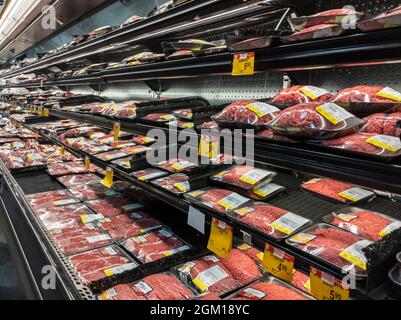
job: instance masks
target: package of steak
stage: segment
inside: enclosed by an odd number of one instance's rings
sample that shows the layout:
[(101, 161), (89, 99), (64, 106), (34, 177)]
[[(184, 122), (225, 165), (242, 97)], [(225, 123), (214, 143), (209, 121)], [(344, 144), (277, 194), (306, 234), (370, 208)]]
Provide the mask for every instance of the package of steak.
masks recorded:
[(133, 157), (134, 158), (139, 158), (145, 156), (146, 156), (147, 152), (152, 150), (152, 148), (144, 146), (145, 145), (137, 145), (135, 146), (125, 147), (121, 149), (121, 152), (125, 153)]
[(399, 27), (401, 26), (401, 5), (395, 8), (386, 12), (384, 12), (372, 18), (361, 21), (358, 24), (358, 28), (363, 31), (370, 31), (384, 29)]
[(181, 265), (174, 268), (174, 271), (182, 281), (199, 293), (209, 292), (220, 296), (229, 293), (262, 277), (262, 272), (257, 263), (242, 251), (234, 248), (230, 252), (227, 258), (223, 259), (213, 255), (208, 255), (195, 260), (189, 261)]
[(168, 272), (159, 273), (148, 276), (136, 282), (129, 284), (121, 284), (107, 290), (98, 296), (99, 300), (161, 300), (185, 300), (193, 298), (195, 296), (194, 292), (190, 289), (172, 274)]
[(278, 115), (280, 111), (277, 107), (268, 104), (263, 102), (259, 102), (250, 100), (241, 100), (231, 104), (224, 109), (218, 114), (210, 117), (222, 127), (239, 128), (260, 128), (264, 126)]
[(143, 209), (142, 205), (122, 196), (112, 196), (102, 199), (98, 199), (85, 202), (85, 204), (94, 211), (99, 214), (101, 214), (105, 217), (112, 217), (121, 214), (125, 213), (134, 212)]
[(85, 165), (82, 161), (71, 161), (69, 162), (63, 162), (49, 163), (47, 167), (48, 167), (48, 171), (50, 175), (55, 176), (62, 176), (71, 174), (90, 173), (98, 172), (100, 168), (92, 164), (91, 165), (90, 169), (88, 170)]
[(254, 204), (231, 211), (226, 214), (231, 219), (241, 224), (273, 239), (277, 241), (281, 240), (293, 234), (311, 223), (310, 220), (288, 211), (262, 202), (256, 202)]
[(96, 158), (100, 160), (108, 162), (108, 161), (112, 161), (120, 158), (124, 158), (130, 155), (121, 149), (120, 150), (116, 150), (100, 153), (95, 155)]
[(369, 190), (364, 189), (348, 183), (340, 181), (327, 178), (314, 178), (305, 182), (301, 185), (301, 189), (306, 192), (310, 193), (315, 196), (317, 196), (326, 200), (330, 200), (336, 203), (347, 204), (356, 204), (361, 202), (370, 200), (375, 197), (375, 193)]
[(176, 118), (174, 115), (166, 113), (156, 113), (154, 114), (149, 114), (141, 118), (140, 120), (145, 123), (154, 124), (158, 125), (162, 123), (165, 123), (176, 120)]
[(180, 50), (173, 52), (173, 53), (166, 56), (166, 60), (173, 60), (177, 59), (186, 58), (196, 57), (195, 52), (190, 50)]
[(351, 135), (335, 139), (326, 140), (321, 143), (321, 146), (338, 149), (348, 153), (373, 156), (383, 159), (391, 159), (401, 155), (401, 141), (399, 137), (370, 133), (356, 133)]
[(264, 276), (263, 278), (231, 295), (227, 297), (227, 300), (247, 300), (251, 301), (260, 300), (283, 301), (312, 300), (315, 299), (287, 283), (271, 276)]
[(116, 118), (121, 119), (136, 119), (136, 113), (137, 107), (133, 105), (126, 105), (120, 109), (115, 115)]
[[(112, 144), (114, 141), (114, 134), (115, 133), (111, 132), (110, 133), (106, 135), (99, 139), (99, 142), (102, 144)], [(124, 131), (120, 131), (119, 134), (118, 138), (121, 139), (129, 138), (133, 136), (133, 134)]]
[(235, 165), (235, 166), (211, 176), (210, 179), (214, 181), (218, 181), (220, 183), (229, 185), (237, 187), (245, 190), (250, 191), (259, 186), (263, 183), (271, 181), (277, 174), (276, 172), (272, 171), (245, 165)]
[(154, 229), (161, 228), (162, 224), (157, 220), (142, 211), (125, 214), (122, 214), (112, 217), (101, 219), (96, 222), (97, 225), (101, 227), (101, 229), (105, 231), (116, 241), (129, 238), (135, 236), (148, 232)]
[(293, 29), (297, 30), (301, 30), (312, 26), (324, 24), (336, 24), (340, 25), (354, 23), (358, 22), (363, 15), (363, 14), (352, 9), (343, 8), (341, 9), (334, 9), (321, 12), (315, 14), (310, 16), (304, 16), (287, 19)]
[(136, 143), (139, 144), (144, 145), (148, 145), (156, 142), (157, 140), (155, 138), (151, 138), (146, 136), (140, 135), (135, 135), (132, 140)]
[(83, 151), (92, 155), (96, 154), (110, 151), (114, 149), (114, 148), (108, 145), (93, 145), (95, 146), (90, 146), (82, 149), (82, 151)]
[(345, 29), (341, 25), (335, 24), (321, 24), (305, 28), (292, 34), (292, 35), (281, 37), (280, 40), (284, 43), (289, 43), (294, 42), (314, 40), (318, 39), (327, 38), (337, 37), (345, 33)]
[(93, 181), (85, 184), (69, 187), (69, 191), (80, 201), (85, 201), (119, 195), (115, 190), (110, 189), (105, 186), (99, 181)]
[(88, 183), (94, 181), (100, 181), (100, 177), (94, 174), (90, 173), (86, 174), (76, 174), (68, 175), (57, 177), (57, 180), (67, 188), (76, 186)]
[(327, 89), (306, 85), (298, 85), (283, 90), (274, 97), (270, 103), (281, 106), (293, 106), (301, 103), (305, 103), (316, 102), (323, 103), (330, 102), (333, 96)]
[(70, 256), (69, 261), (72, 267), (79, 277), (84, 285), (88, 285), (99, 280), (131, 270), (137, 267), (139, 265), (131, 259), (116, 245), (113, 245)]
[(392, 232), (401, 228), (401, 221), (392, 218), (383, 214), (368, 210), (355, 207), (346, 207), (334, 211), (323, 218), (323, 221), (360, 236), (371, 241), (378, 241)]
[(333, 102), (347, 109), (348, 111), (356, 113), (372, 114), (376, 113), (396, 111), (399, 106), (401, 106), (401, 93), (390, 87), (361, 85), (342, 90), (334, 97)]
[(361, 128), (360, 132), (365, 133), (370, 133), (386, 135), (392, 136), (399, 137), (401, 136), (401, 112), (398, 112), (389, 114), (383, 113), (378, 113), (368, 116), (364, 118), (365, 124)]
[(167, 126), (172, 127), (176, 127), (179, 129), (189, 129), (194, 128), (195, 125), (194, 122), (190, 122), (186, 120), (174, 120), (164, 124)]
[(62, 206), (72, 204), (79, 202), (68, 190), (58, 190), (54, 191), (50, 191), (33, 194), (27, 195), (26, 197), (31, 205), (35, 210), (43, 208), (46, 208), (54, 206)]
[(122, 158), (112, 161), (112, 165), (113, 164), (117, 166), (126, 171), (130, 171), (131, 169), (131, 157), (124, 157), (126, 158)]
[(155, 164), (154, 166), (172, 173), (188, 172), (198, 167), (198, 165), (194, 163), (188, 162), (190, 161), (175, 158), (167, 161), (165, 161)]
[(343, 108), (333, 103), (326, 103), (322, 104), (316, 103), (306, 103), (287, 108), (280, 113), (277, 118), (268, 123), (268, 126), (276, 132), (282, 134), (294, 136), (318, 139), (328, 139), (348, 135), (358, 131), (360, 125), (364, 122)]
[(169, 256), (189, 250), (191, 247), (172, 233), (172, 232), (164, 228), (158, 230), (149, 232), (138, 236), (128, 238), (121, 243), (123, 247), (142, 263), (147, 263), (162, 259)]
[(169, 173), (165, 171), (157, 169), (151, 168), (147, 169), (141, 170), (131, 173), (133, 174), (130, 174), (139, 180), (144, 181), (148, 181), (159, 178), (167, 176)]
[(354, 234), (323, 223), (314, 225), (286, 240), (287, 244), (318, 258), (332, 265), (339, 270), (349, 272), (358, 276), (366, 276), (366, 272), (369, 264), (363, 250), (375, 242), (371, 241)]
[(174, 194), (178, 195), (183, 194), (190, 191), (190, 187), (189, 178), (186, 174), (180, 173), (176, 173), (178, 174), (174, 174), (154, 180), (151, 181), (152, 184), (162, 188)]
[(192, 109), (180, 109), (178, 110), (174, 110), (173, 113), (174, 116), (179, 119), (186, 120), (193, 120), (193, 114)]
[(61, 251), (66, 255), (70, 255), (82, 252), (100, 247), (106, 245), (111, 244), (112, 240), (110, 236), (102, 231), (92, 223), (87, 223), (85, 224), (76, 225), (59, 229), (54, 229), (50, 230), (54, 240)]
[(184, 196), (190, 203), (210, 210), (211, 209), (217, 213), (225, 215), (229, 211), (241, 208), (251, 203), (252, 200), (232, 191), (223, 189), (213, 188), (208, 187), (203, 189), (198, 190), (186, 193)]

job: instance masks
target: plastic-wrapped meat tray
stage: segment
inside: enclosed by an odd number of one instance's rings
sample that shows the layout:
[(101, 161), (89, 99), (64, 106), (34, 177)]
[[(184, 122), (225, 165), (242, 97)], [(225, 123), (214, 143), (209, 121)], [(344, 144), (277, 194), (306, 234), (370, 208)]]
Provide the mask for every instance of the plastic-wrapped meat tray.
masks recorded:
[(137, 211), (143, 208), (143, 206), (127, 198), (120, 196), (113, 196), (102, 199), (98, 199), (85, 202), (85, 204), (97, 213), (101, 214), (105, 217), (112, 217), (121, 214), (130, 212)]
[(69, 190), (75, 197), (81, 201), (85, 201), (119, 195), (117, 194), (119, 193), (106, 187), (99, 181), (93, 181), (85, 184), (74, 186), (69, 188)]
[(124, 157), (126, 158), (122, 158), (115, 160), (113, 160), (112, 163), (113, 164), (128, 172), (131, 171), (131, 157)]
[(33, 194), (28, 195), (26, 196), (31, 205), (35, 210), (44, 208), (48, 208), (54, 206), (62, 206), (72, 204), (79, 202), (78, 200), (74, 198), (72, 194), (67, 190), (57, 190), (55, 191), (51, 191)]
[(86, 174), (75, 174), (57, 177), (57, 180), (67, 188), (72, 187), (79, 185), (85, 184), (89, 182), (98, 181), (100, 180), (100, 177), (94, 174), (90, 173)]
[(177, 174), (170, 175), (166, 177), (159, 178), (155, 180), (152, 180), (151, 183), (168, 191), (174, 194), (178, 195), (183, 194), (190, 191), (190, 186), (189, 177), (186, 175), (181, 173), (177, 173)]
[(139, 180), (144, 181), (148, 181), (166, 176), (169, 174), (168, 172), (161, 170), (153, 168), (148, 168), (150, 169), (146, 169), (133, 172), (131, 175)]
[(309, 103), (313, 102), (324, 103), (330, 102), (334, 96), (327, 90), (319, 87), (307, 85), (298, 85), (288, 88), (284, 89), (281, 91), (272, 99), (271, 103), (278, 106), (283, 107), (293, 106), (302, 103)]
[(55, 176), (61, 176), (71, 174), (88, 173), (92, 172), (93, 173), (99, 170), (100, 169), (96, 166), (92, 164), (89, 170), (86, 168), (84, 163), (80, 161), (70, 161), (72, 162), (68, 162), (60, 163), (60, 162), (48, 164), (48, 171), (50, 175)]
[(102, 153), (100, 153), (94, 156), (97, 158), (97, 159), (108, 162), (108, 161), (112, 161), (120, 158), (124, 158), (128, 156), (129, 156), (129, 154), (120, 150), (113, 150), (115, 151), (110, 151)]

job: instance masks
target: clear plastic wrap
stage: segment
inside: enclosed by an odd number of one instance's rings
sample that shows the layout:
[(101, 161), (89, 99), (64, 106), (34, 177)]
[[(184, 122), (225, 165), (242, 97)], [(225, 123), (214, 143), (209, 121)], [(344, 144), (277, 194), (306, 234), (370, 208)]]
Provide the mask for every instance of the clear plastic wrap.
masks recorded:
[(280, 38), (282, 42), (287, 43), (312, 40), (326, 38), (336, 37), (341, 35), (345, 33), (345, 29), (341, 25), (335, 24), (319, 24), (321, 25), (316, 25), (305, 28), (300, 31), (298, 31), (291, 35), (282, 37)]
[(326, 224), (318, 224), (306, 229), (301, 233), (297, 234), (286, 240), (288, 244), (297, 248), (330, 264), (338, 269), (353, 273), (358, 276), (366, 276), (366, 272), (368, 265), (368, 260), (362, 250), (374, 242), (370, 241), (346, 231), (331, 226)]
[(230, 185), (249, 191), (257, 187), (263, 183), (270, 182), (277, 174), (276, 172), (245, 165), (237, 165), (214, 175), (210, 177), (211, 180)]
[(136, 143), (143, 145), (146, 145), (151, 144), (157, 141), (155, 138), (151, 138), (146, 136), (140, 135), (135, 135), (132, 140)]
[(397, 137), (401, 137), (401, 112), (397, 112), (391, 114), (379, 113), (368, 116), (363, 119), (366, 123), (362, 126), (360, 132), (365, 133), (370, 133), (388, 135)]
[(159, 178), (164, 177), (168, 175), (168, 172), (162, 170), (151, 168), (147, 169), (146, 169), (138, 171), (132, 173), (132, 177), (133, 176), (139, 180), (144, 181), (148, 181)]
[(370, 199), (375, 196), (375, 193), (371, 191), (357, 187), (349, 183), (344, 182), (336, 180), (325, 178), (314, 178), (302, 184), (301, 189), (308, 191), (321, 197), (345, 204), (354, 204)]
[(372, 241), (377, 241), (381, 239), (397, 229), (401, 228), (401, 221), (392, 218), (383, 214), (382, 214), (364, 209), (353, 207), (348, 207), (339, 209), (324, 217), (323, 221), (360, 236)]
[(274, 104), (290, 106), (296, 105), (302, 103), (307, 103), (314, 102), (325, 103), (330, 101), (334, 97), (328, 90), (321, 88), (313, 86), (307, 85), (298, 85), (283, 90), (279, 93), (272, 99), (272, 103)]
[(356, 133), (351, 135), (335, 139), (327, 140), (321, 143), (322, 146), (344, 150), (352, 153), (373, 155), (374, 156), (384, 158), (392, 158), (397, 157), (401, 155), (401, 141), (399, 137), (369, 133)]
[(69, 187), (69, 191), (78, 199), (81, 201), (85, 201), (108, 197), (118, 195), (116, 191), (110, 189), (105, 186), (99, 181), (93, 181), (84, 184), (75, 186)]
[(113, 196), (102, 199), (93, 200), (85, 202), (86, 205), (97, 213), (101, 214), (105, 217), (112, 217), (120, 214), (142, 210), (143, 206), (127, 198), (120, 196)]
[(112, 161), (112, 164), (116, 165), (120, 167), (121, 167), (126, 170), (130, 170), (131, 168), (131, 157), (124, 157), (126, 158), (122, 158)]
[(320, 103), (306, 103), (287, 108), (281, 112), (277, 118), (268, 123), (268, 126), (276, 132), (293, 136), (308, 137), (318, 139), (322, 139), (333, 138), (350, 134), (359, 130), (359, 126), (364, 123), (363, 121), (336, 104), (332, 103), (318, 104)]
[(291, 137), (289, 137), (285, 135), (274, 132), (272, 129), (268, 128), (267, 129), (263, 129), (263, 130), (256, 133), (255, 137), (262, 139), (277, 141), (291, 143), (298, 143), (299, 141)]
[(190, 191), (190, 187), (189, 178), (187, 175), (181, 173), (177, 173), (177, 174), (170, 175), (166, 177), (159, 178), (155, 180), (152, 180), (151, 183), (164, 189), (172, 193), (179, 195), (179, 194), (183, 194)]
[(50, 191), (32, 194), (26, 196), (31, 205), (35, 210), (37, 209), (46, 208), (54, 206), (60, 206), (72, 204), (79, 202), (78, 200), (74, 198), (72, 194), (67, 190), (58, 190), (54, 191)]
[(280, 208), (260, 202), (251, 205), (227, 212), (228, 217), (255, 230), (264, 234), (275, 240), (280, 240), (289, 236), (300, 230), (302, 228), (311, 223), (310, 220)]
[(101, 300), (186, 300), (194, 297), (194, 293), (170, 273), (166, 272), (151, 275), (146, 277), (141, 280), (131, 284), (126, 284), (118, 285), (102, 293), (98, 298)]
[(161, 162), (156, 164), (155, 165), (155, 166), (167, 171), (171, 173), (176, 173), (188, 171), (190, 170), (198, 167), (198, 165), (194, 163), (192, 163), (186, 160), (178, 159), (169, 159), (171, 160)]
[(123, 241), (122, 244), (126, 250), (130, 252), (134, 257), (143, 263), (147, 263), (165, 258), (165, 257), (173, 255), (190, 249), (191, 247), (178, 238), (171, 232), (166, 229), (161, 229), (159, 230), (153, 231), (134, 237), (129, 238)]
[(97, 154), (96, 155), (95, 157), (103, 161), (112, 161), (120, 158), (124, 158), (128, 156), (129, 154), (120, 149), (121, 150), (115, 150), (101, 153)]
[(370, 31), (397, 27), (401, 26), (401, 6), (398, 7), (382, 13), (372, 18), (362, 21), (358, 23), (358, 28), (363, 31)]
[(216, 212), (222, 214), (226, 214), (228, 211), (237, 209), (250, 204), (252, 200), (232, 191), (223, 189), (211, 188), (206, 188), (194, 191), (185, 194), (184, 196), (190, 203), (211, 209)]
[(69, 257), (69, 261), (75, 271), (86, 286), (96, 281), (136, 268), (139, 265), (127, 257), (119, 247), (115, 245), (97, 249), (74, 255)]
[(141, 145), (137, 145), (135, 146), (125, 147), (121, 149), (121, 152), (126, 153), (129, 155), (137, 156), (144, 155), (149, 151), (153, 150), (152, 149), (148, 147)]
[(264, 126), (276, 116), (280, 111), (279, 109), (266, 103), (249, 100), (241, 100), (231, 104), (218, 114), (210, 117), (215, 121), (221, 126), (225, 126), (250, 127), (255, 128)]
[(116, 241), (139, 235), (140, 234), (147, 232), (153, 229), (161, 227), (161, 223), (157, 220), (151, 217), (147, 214), (143, 212), (136, 212), (128, 214), (123, 214), (108, 218), (102, 219), (97, 221), (97, 224), (111, 236)]
[(83, 149), (81, 150), (83, 151), (90, 154), (96, 154), (106, 152), (113, 150), (113, 147), (112, 147), (108, 145), (93, 145), (95, 146), (90, 146)]
[(173, 114), (176, 118), (186, 120), (192, 120), (193, 118), (193, 114), (192, 109), (181, 109), (173, 111)]
[(50, 175), (55, 176), (61, 176), (70, 174), (91, 173), (98, 171), (98, 167), (92, 164), (91, 165), (90, 169), (88, 170), (83, 162), (79, 161), (73, 161), (69, 162), (60, 162), (52, 163), (48, 164), (48, 171)]
[(257, 264), (250, 257), (240, 250), (236, 249), (232, 249), (226, 259), (221, 259), (214, 255), (210, 255), (184, 263), (184, 264), (174, 268), (174, 272), (178, 275), (181, 280), (199, 293), (208, 292), (220, 295), (228, 293), (262, 277), (262, 273)]
[(145, 120), (158, 123), (170, 122), (171, 121), (176, 120), (176, 118), (174, 115), (166, 113), (157, 113), (153, 114), (149, 114), (141, 118), (141, 120)]
[(261, 251), (245, 243), (244, 243), (237, 245), (236, 248), (244, 253), (249, 257), (258, 265), (262, 265), (264, 253)]

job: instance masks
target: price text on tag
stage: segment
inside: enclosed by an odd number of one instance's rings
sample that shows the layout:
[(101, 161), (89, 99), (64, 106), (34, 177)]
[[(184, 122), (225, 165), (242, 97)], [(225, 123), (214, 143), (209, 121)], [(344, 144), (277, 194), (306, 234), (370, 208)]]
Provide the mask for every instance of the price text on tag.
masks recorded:
[(349, 289), (340, 280), (333, 277), (311, 266), (310, 275), (310, 280), (311, 292), (313, 296), (319, 300), (349, 300)]
[(220, 221), (217, 219), (213, 218), (211, 226), (211, 230), (207, 248), (214, 253), (220, 257), (225, 258), (227, 257), (232, 248), (233, 236), (233, 228), (225, 223)]
[(273, 275), (283, 280), (288, 282), (292, 280), (294, 264), (294, 257), (266, 243), (263, 259), (263, 265), (266, 270)]
[(234, 55), (233, 64), (232, 75), (235, 76), (240, 76), (253, 75), (254, 73), (255, 57), (255, 53), (253, 52), (250, 52), (246, 53), (236, 54)]

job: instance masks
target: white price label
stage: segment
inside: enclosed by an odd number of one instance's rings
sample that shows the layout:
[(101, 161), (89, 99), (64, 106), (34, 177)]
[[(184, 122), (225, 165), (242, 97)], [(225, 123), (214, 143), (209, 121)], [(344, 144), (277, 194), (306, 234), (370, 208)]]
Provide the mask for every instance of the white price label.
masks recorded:
[(336, 125), (342, 121), (354, 117), (351, 113), (347, 111), (343, 108), (334, 103), (327, 103), (316, 107), (316, 111), (318, 111), (322, 116), (335, 125)]
[(189, 207), (188, 218), (188, 222), (187, 220), (188, 225), (189, 225), (203, 234), (205, 234), (205, 214), (204, 214), (198, 210), (191, 206)]
[(92, 243), (100, 242), (102, 241), (109, 240), (111, 239), (109, 235), (103, 234), (100, 235), (89, 237), (86, 238), (87, 242)]
[(289, 212), (279, 218), (271, 224), (272, 227), (277, 230), (288, 235), (292, 233), (300, 228), (309, 222), (309, 220), (293, 213)]
[(340, 192), (338, 195), (344, 198), (353, 202), (356, 202), (371, 196), (374, 194), (372, 191), (366, 190), (358, 187), (354, 187), (343, 192)]
[(251, 185), (255, 185), (263, 179), (269, 176), (273, 177), (276, 174), (273, 172), (260, 169), (253, 169), (240, 177), (240, 180)]
[(218, 265), (216, 265), (198, 274), (198, 275), (193, 281), (196, 286), (203, 292), (207, 290), (209, 287), (218, 282), (228, 277), (229, 275)]
[(219, 201), (218, 200), (218, 204), (222, 206), (228, 210), (231, 210), (237, 208), (246, 203), (250, 200), (236, 193), (231, 193), (231, 194), (227, 196)]

